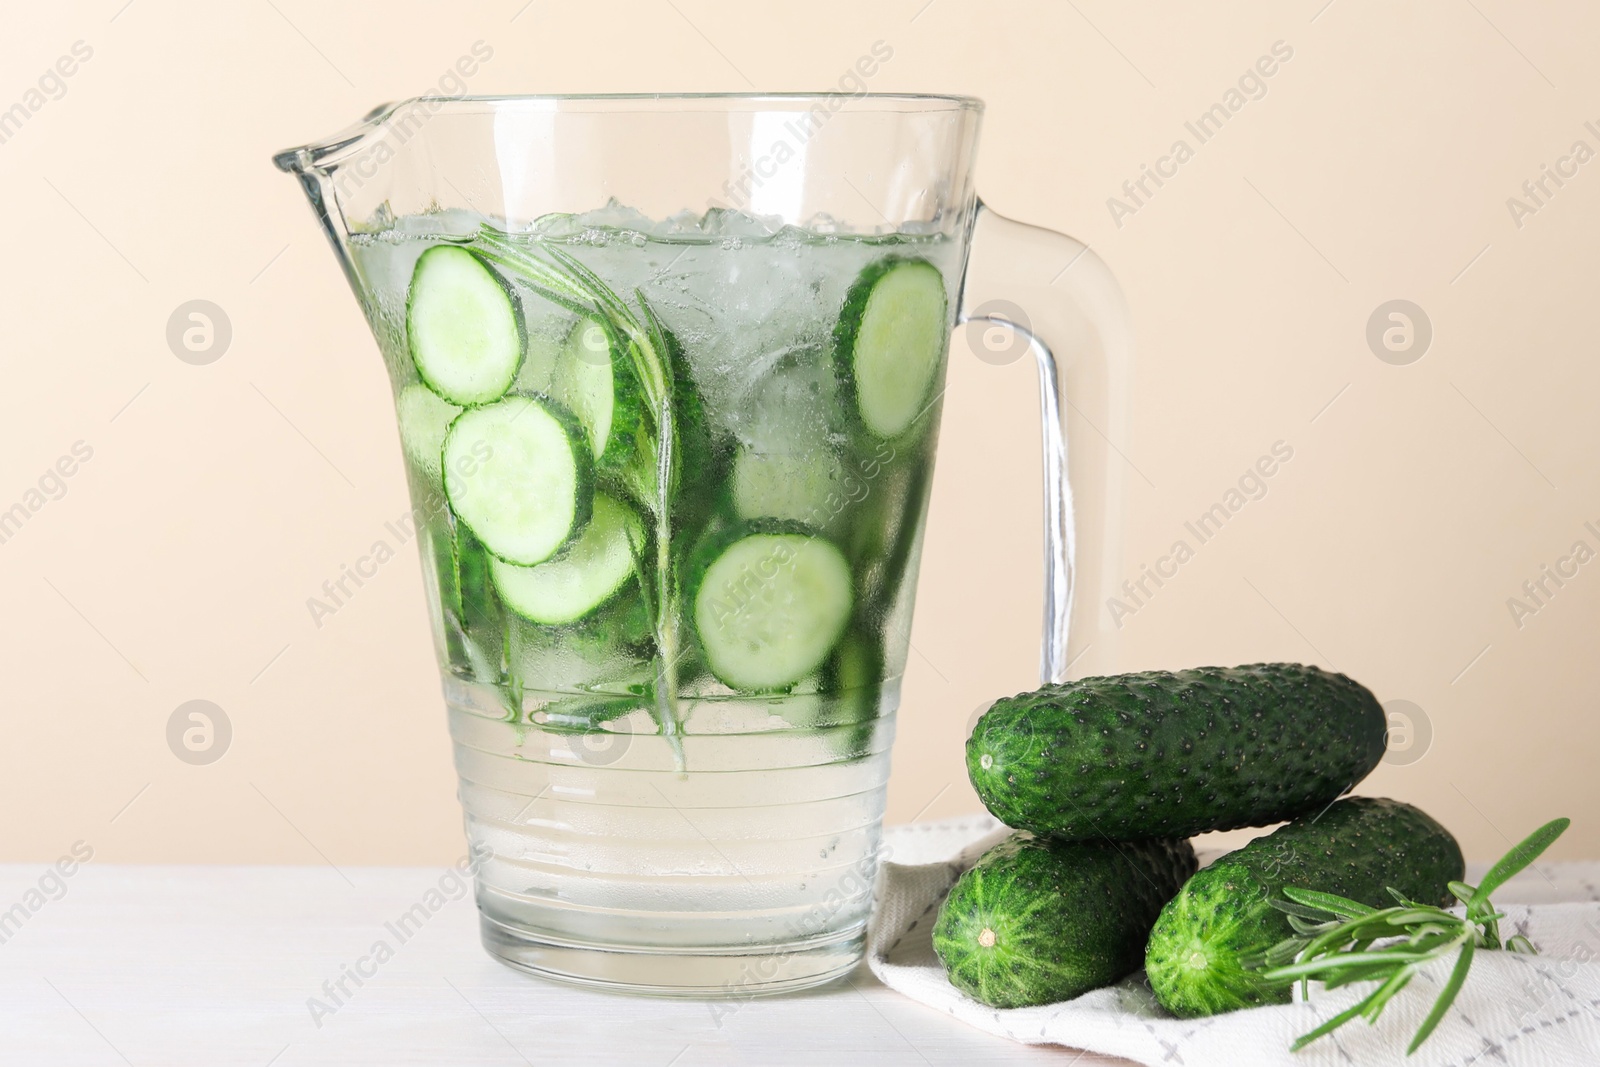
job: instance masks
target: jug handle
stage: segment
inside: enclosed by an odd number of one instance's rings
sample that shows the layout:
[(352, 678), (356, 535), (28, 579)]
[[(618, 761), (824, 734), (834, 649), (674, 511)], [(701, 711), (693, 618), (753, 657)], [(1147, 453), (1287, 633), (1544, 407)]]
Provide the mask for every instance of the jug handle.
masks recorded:
[[(1085, 244), (1061, 233), (1007, 219), (979, 202), (956, 322), (965, 328), (975, 354), (989, 363), (1009, 363), (1031, 352), (1037, 365), (1041, 407), (1045, 509), (1045, 592), (1040, 674), (1044, 683), (1064, 681), (1086, 656), (1090, 674), (1117, 670), (1120, 618), (1102, 614), (1102, 594), (1114, 585), (1119, 572), (1126, 475), (1132, 464), (1117, 441), (1125, 441), (1134, 362), (1131, 323), (1121, 289), (1102, 259)], [(999, 348), (989, 344), (997, 327), (1010, 337)]]

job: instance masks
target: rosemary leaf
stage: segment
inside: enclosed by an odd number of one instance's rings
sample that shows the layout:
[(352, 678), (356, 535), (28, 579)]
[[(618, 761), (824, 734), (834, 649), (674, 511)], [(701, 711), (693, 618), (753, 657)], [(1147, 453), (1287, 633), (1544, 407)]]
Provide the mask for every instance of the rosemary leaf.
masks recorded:
[(1346, 919), (1356, 918), (1372, 914), (1376, 909), (1362, 903), (1332, 894), (1294, 887), (1285, 887), (1283, 893), (1291, 901)]
[(1570, 825), (1570, 819), (1559, 818), (1549, 822), (1527, 837), (1493, 865), (1476, 888), (1468, 902), (1468, 906), (1485, 905), (1490, 894), (1537, 859)]
[(1436, 1001), (1408, 1047), (1407, 1056), (1411, 1055), (1435, 1029), (1463, 986), (1474, 956), (1474, 942), (1469, 937), (1462, 945), (1455, 965), (1450, 976)]

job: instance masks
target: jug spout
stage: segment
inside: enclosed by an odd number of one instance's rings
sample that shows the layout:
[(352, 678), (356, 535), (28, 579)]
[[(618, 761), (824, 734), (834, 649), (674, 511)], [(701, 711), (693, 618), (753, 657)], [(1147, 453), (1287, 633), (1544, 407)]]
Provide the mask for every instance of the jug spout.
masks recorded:
[(395, 103), (385, 103), (373, 108), (357, 122), (336, 134), (298, 147), (283, 150), (273, 156), (273, 163), (285, 172), (302, 174), (311, 169), (324, 166), (335, 157), (343, 158), (382, 128), (384, 121), (396, 108)]
[(369, 111), (361, 120), (332, 136), (297, 147), (283, 150), (273, 156), (273, 163), (281, 170), (296, 176), (321, 226), (353, 287), (359, 292), (360, 288), (348, 250), (349, 228), (333, 183), (335, 175), (343, 165), (362, 156), (376, 138), (381, 137), (387, 119), (398, 107), (392, 103), (385, 103)]

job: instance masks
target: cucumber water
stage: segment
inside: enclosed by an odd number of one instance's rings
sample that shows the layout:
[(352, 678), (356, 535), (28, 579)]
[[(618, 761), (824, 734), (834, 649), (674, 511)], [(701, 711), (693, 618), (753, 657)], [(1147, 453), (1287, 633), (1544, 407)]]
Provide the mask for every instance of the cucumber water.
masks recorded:
[[(517, 232), (457, 212), (399, 218), (385, 231), (353, 236), (353, 257), (396, 389), (404, 456), (413, 478), (443, 504), (426, 510), (430, 561), (439, 561), (441, 655), (461, 682), (499, 691), (484, 701), (536, 726), (567, 697), (615, 686), (640, 699), (630, 728), (662, 735), (675, 763), (685, 765), (698, 722), (805, 732), (819, 723), (861, 722), (864, 693), (875, 710), (904, 669), (904, 640), (890, 631), (907, 614), (923, 519), (955, 284), (953, 244), (940, 236), (815, 234), (726, 212), (656, 223), (614, 205), (585, 216), (548, 216)], [(609, 648), (607, 613), (624, 598), (650, 619), (648, 640), (618, 633)], [(462, 609), (462, 557), (467, 558), (476, 627)], [(564, 664), (562, 651), (595, 667), (593, 672)]]
[[(455, 210), (381, 219), (350, 239), (352, 267), (392, 379), (465, 807), (472, 839), (495, 850), (479, 877), (485, 919), (578, 942), (657, 937), (663, 907), (678, 916), (675, 936), (728, 944), (721, 916), (742, 916), (735, 940), (779, 944), (862, 927), (868, 908), (933, 455), (960, 261), (959, 239), (939, 233), (865, 235), (782, 227), (724, 210), (654, 221), (614, 204), (583, 215), (553, 215), (514, 225)], [(769, 832), (775, 803), (784, 804), (781, 838)]]

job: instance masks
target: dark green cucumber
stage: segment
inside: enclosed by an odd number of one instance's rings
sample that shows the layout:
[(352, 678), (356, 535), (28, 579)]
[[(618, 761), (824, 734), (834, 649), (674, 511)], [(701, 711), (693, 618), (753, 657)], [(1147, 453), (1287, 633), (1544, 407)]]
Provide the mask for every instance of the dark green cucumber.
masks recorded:
[(1166, 837), (1279, 822), (1319, 810), (1357, 784), (1377, 765), (1385, 750), (1387, 716), (1371, 692), (1345, 676), (1298, 664), (1257, 664), (1234, 668), (1200, 668), (1175, 672), (1154, 671), (1084, 679), (998, 700), (979, 721), (965, 747), (970, 780), (990, 812), (1010, 826), (1067, 839)]
[(943, 905), (932, 932), (934, 947), (952, 984), (980, 1002), (996, 1008), (1012, 1008), (1063, 1001), (1116, 982), (1141, 967), (1147, 935), (1162, 908), (1197, 868), (1194, 851), (1187, 841), (1155, 839), (1138, 842), (1053, 842), (1020, 832), (993, 848), (957, 881)]
[(1162, 1005), (1178, 1016), (1199, 1017), (1256, 1005), (1290, 1002), (1292, 983), (1267, 983), (1249, 966), (1272, 946), (1294, 934), (1286, 914), (1271, 905), (1287, 886), (1326, 892), (1380, 908), (1394, 904), (1388, 887), (1421, 904), (1453, 903), (1446, 884), (1464, 877), (1462, 853), (1452, 834), (1418, 808), (1388, 799), (1350, 798), (1336, 802), (1319, 815), (1292, 822), (1224, 857), (1192, 878), (1162, 912), (1150, 935), (1145, 962), (1151, 988)]

